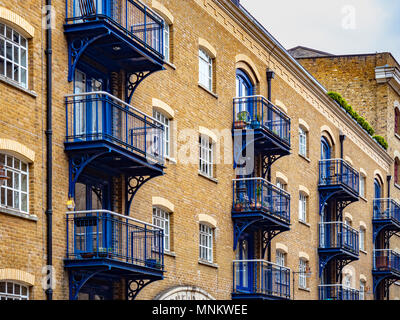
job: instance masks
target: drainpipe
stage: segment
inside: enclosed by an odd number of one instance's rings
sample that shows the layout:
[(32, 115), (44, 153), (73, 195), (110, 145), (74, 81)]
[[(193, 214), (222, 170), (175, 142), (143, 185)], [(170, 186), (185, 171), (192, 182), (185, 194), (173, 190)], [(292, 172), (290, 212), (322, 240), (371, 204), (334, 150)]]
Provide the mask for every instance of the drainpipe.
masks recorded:
[[(46, 48), (45, 52), (46, 56), (46, 83), (47, 123), (47, 127), (45, 132), (46, 136), (47, 152), (47, 157), (46, 161), (47, 173), (46, 212), (45, 210), (47, 227), (47, 266), (52, 267), (52, 216), (53, 212), (52, 205), (52, 136), (52, 65), (52, 21), (51, 17), (52, 13), (51, 4), (51, 0), (46, 0)], [(52, 283), (52, 275), (50, 270), (50, 285), (46, 291), (47, 300), (52, 300), (53, 296)]]
[(388, 187), (387, 194), (387, 198), (390, 199), (391, 193), (391, 180), (392, 176), (390, 175), (388, 175), (387, 178), (387, 183)]
[[(267, 79), (267, 90), (268, 88), (267, 98), (269, 102), (270, 103), (271, 103), (272, 95), (272, 85), (271, 80), (275, 78), (275, 74), (272, 70), (268, 69), (267, 69), (266, 73)], [(267, 249), (267, 261), (269, 261), (271, 262), (272, 255), (271, 254), (271, 243), (269, 243)], [(271, 168), (268, 168), (267, 177), (267, 181), (271, 182)], [(269, 114), (271, 112), (268, 112), (268, 120), (272, 118), (272, 115)]]
[(340, 133), (340, 137), (339, 135), (340, 141), (340, 158), (343, 159), (344, 155), (343, 149), (344, 141), (346, 137), (343, 133)]
[[(271, 103), (272, 95), (271, 90), (272, 92), (272, 87), (271, 80), (275, 78), (275, 74), (272, 70), (268, 69), (267, 70), (266, 74), (267, 78), (267, 91), (268, 89), (267, 98), (270, 104)], [(267, 181), (271, 182), (271, 168), (269, 168), (267, 174)], [(268, 119), (271, 119), (272, 117), (272, 116), (269, 111), (268, 114)]]

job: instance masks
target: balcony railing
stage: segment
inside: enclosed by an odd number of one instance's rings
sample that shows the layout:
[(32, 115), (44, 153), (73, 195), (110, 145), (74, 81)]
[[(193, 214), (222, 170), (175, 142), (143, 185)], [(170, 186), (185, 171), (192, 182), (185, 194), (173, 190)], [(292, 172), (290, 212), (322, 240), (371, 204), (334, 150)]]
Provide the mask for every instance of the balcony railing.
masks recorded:
[(233, 263), (233, 294), (257, 295), (261, 295), (272, 298), (286, 299), (290, 299), (290, 268), (280, 266), (263, 260), (235, 260)]
[(162, 165), (164, 161), (164, 125), (160, 122), (129, 105), (117, 98), (106, 92), (97, 92), (82, 93), (65, 96), (67, 122), (66, 127), (66, 142), (95, 142), (100, 140), (104, 140), (137, 154)]
[(290, 144), (290, 118), (283, 112), (264, 97), (262, 96), (249, 96), (245, 97), (233, 98), (233, 109), (234, 129), (257, 129), (262, 128), (268, 131), (270, 134), (274, 135), (288, 144)]
[(319, 186), (329, 187), (334, 186), (344, 186), (349, 189), (354, 193), (359, 194), (359, 173), (346, 161), (342, 159), (328, 159), (326, 160), (321, 160), (319, 163)]
[(164, 264), (163, 230), (154, 225), (150, 224), (113, 212), (105, 210), (93, 210), (91, 211), (67, 212), (67, 259), (74, 260), (103, 259), (109, 259), (134, 265), (153, 268), (163, 270)]
[(334, 249), (338, 250), (342, 249), (351, 252), (352, 254), (359, 255), (359, 233), (357, 230), (342, 222), (328, 222), (324, 223), (319, 223), (319, 249)]
[(246, 178), (242, 179), (233, 179), (233, 212), (237, 213), (244, 212), (248, 213), (251, 212), (257, 212), (261, 211), (266, 213), (277, 219), (281, 220), (286, 223), (290, 224), (290, 194), (267, 181), (261, 178)]
[(353, 289), (340, 284), (336, 284), (338, 285), (321, 285), (318, 287), (319, 291), (319, 300), (359, 300), (359, 290)]
[(373, 219), (376, 220), (393, 220), (399, 224), (400, 224), (400, 204), (398, 204), (395, 200), (391, 199), (374, 199), (373, 204)]
[(373, 269), (376, 271), (390, 272), (394, 272), (400, 274), (400, 253), (398, 253), (392, 250), (388, 249), (378, 249), (374, 250), (374, 262)]
[(133, 0), (66, 0), (66, 23), (69, 24), (98, 21), (106, 21), (121, 31), (133, 40), (141, 44), (163, 58), (163, 35), (164, 23), (161, 18), (145, 5), (139, 1)]

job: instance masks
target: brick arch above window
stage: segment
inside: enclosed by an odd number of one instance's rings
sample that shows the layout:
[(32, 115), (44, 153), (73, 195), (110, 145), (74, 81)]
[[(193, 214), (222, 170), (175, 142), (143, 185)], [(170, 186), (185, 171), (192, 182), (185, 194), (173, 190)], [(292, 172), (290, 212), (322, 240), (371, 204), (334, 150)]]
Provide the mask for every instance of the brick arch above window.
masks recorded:
[(298, 119), (299, 123), (299, 126), (306, 130), (308, 132), (310, 131), (310, 127), (306, 121), (300, 118)]
[(204, 50), (212, 59), (215, 59), (217, 55), (217, 52), (215, 48), (206, 40), (202, 38), (199, 38), (199, 48)]
[(331, 143), (331, 147), (333, 147), (337, 144), (336, 143), (335, 137), (333, 132), (328, 125), (324, 125), (319, 129), (321, 130), (321, 134), (327, 138), (328, 138), (329, 142)]
[(34, 162), (35, 158), (35, 152), (24, 145), (16, 141), (8, 139), (0, 139), (0, 152), (5, 151), (8, 153), (10, 153), (15, 156), (30, 163)]
[(276, 250), (277, 250), (285, 254), (288, 254), (288, 247), (285, 245), (281, 243), (276, 243)]
[(153, 98), (152, 101), (152, 105), (156, 110), (161, 112), (165, 114), (169, 119), (173, 119), (175, 115), (175, 113), (173, 109), (167, 104), (159, 99)]
[(35, 28), (23, 18), (10, 10), (3, 7), (0, 7), (0, 22), (4, 23), (15, 29), (21, 33), (21, 34), (27, 38), (33, 38), (35, 33)]
[(34, 286), (35, 284), (35, 277), (34, 275), (24, 271), (16, 269), (7, 268), (5, 269), (0, 269), (0, 281), (5, 281), (9, 280), (10, 281), (14, 281), (25, 284), (30, 286)]
[(174, 18), (170, 11), (163, 5), (158, 1), (154, 0), (152, 0), (152, 9), (163, 18), (166, 22), (166, 23), (170, 25), (174, 23)]
[(199, 133), (202, 135), (209, 137), (212, 141), (213, 143), (217, 143), (218, 141), (217, 135), (214, 132), (207, 128), (202, 126), (199, 126)]
[(160, 197), (152, 197), (152, 205), (160, 208), (167, 212), (171, 213), (174, 212), (174, 205), (168, 200), (164, 198)]
[(310, 262), (310, 258), (308, 254), (304, 252), (299, 252), (299, 258), (303, 260), (308, 262), (309, 260)]
[(198, 219), (199, 219), (199, 223), (208, 225), (209, 226), (213, 228), (215, 228), (217, 227), (217, 223), (216, 219), (215, 219), (209, 215), (205, 214), (199, 214)]
[(240, 68), (246, 70), (250, 77), (252, 77), (253, 84), (259, 83), (261, 78), (260, 73), (259, 73), (255, 64), (252, 60), (251, 58), (244, 54), (237, 54), (235, 58), (236, 65), (236, 69)]

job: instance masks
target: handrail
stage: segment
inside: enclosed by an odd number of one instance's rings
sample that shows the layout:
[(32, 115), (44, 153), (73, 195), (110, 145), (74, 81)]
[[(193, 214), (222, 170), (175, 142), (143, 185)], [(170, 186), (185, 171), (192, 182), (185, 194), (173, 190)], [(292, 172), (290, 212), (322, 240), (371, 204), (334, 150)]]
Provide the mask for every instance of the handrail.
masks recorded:
[(286, 269), (290, 271), (291, 269), (291, 268), (284, 266), (279, 265), (275, 263), (267, 261), (268, 260), (260, 259), (248, 259), (244, 260), (234, 260), (231, 262), (237, 263), (254, 262), (260, 262), (264, 263), (281, 268)]
[(290, 196), (290, 193), (289, 193), (285, 190), (277, 186), (263, 178), (259, 178), (255, 177), (257, 178), (242, 178), (232, 179), (233, 182), (246, 181), (262, 181), (267, 184), (275, 188), (280, 190), (280, 191), (288, 196)]
[(341, 224), (345, 226), (349, 229), (353, 231), (358, 233), (359, 231), (356, 229), (348, 225), (344, 222), (340, 221), (334, 221), (332, 222), (323, 222), (317, 223), (321, 226), (322, 225), (332, 224), (336, 225)]
[(139, 223), (161, 230), (163, 230), (163, 229), (156, 225), (139, 220), (129, 216), (124, 215), (108, 210), (101, 209), (99, 210), (93, 210), (73, 211), (67, 211), (66, 214), (69, 215), (79, 214), (90, 213), (106, 213), (114, 215), (118, 217), (122, 218)]
[(267, 102), (276, 109), (276, 111), (282, 115), (288, 120), (290, 119), (289, 116), (278, 107), (269, 100), (262, 95), (251, 95), (249, 96), (235, 97), (233, 98), (234, 102), (236, 100), (248, 99), (253, 98), (260, 98), (264, 101)]
[(158, 120), (153, 117), (148, 115), (142, 111), (134, 107), (120, 99), (105, 91), (95, 91), (91, 92), (87, 92), (71, 94), (68, 94), (64, 96), (66, 98), (84, 96), (89, 96), (94, 94), (98, 94), (105, 95), (120, 103), (129, 108), (152, 120), (160, 125), (164, 128), (164, 124)]

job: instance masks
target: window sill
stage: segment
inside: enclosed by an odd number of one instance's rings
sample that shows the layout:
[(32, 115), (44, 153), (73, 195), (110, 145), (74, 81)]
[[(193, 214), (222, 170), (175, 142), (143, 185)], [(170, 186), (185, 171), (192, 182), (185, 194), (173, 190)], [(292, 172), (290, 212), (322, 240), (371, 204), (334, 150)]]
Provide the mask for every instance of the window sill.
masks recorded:
[(37, 97), (37, 93), (31, 90), (25, 88), (21, 86), (17, 83), (3, 76), (0, 76), (0, 81), (5, 83), (25, 93), (26, 93), (31, 96), (35, 98)]
[(298, 155), (303, 159), (310, 163), (311, 163), (311, 160), (303, 155), (299, 153)]
[(198, 175), (217, 184), (218, 182), (218, 180), (216, 178), (210, 177), (200, 172), (198, 172)]
[(198, 263), (202, 265), (208, 266), (213, 268), (217, 269), (220, 267), (217, 264), (202, 260), (199, 260)]
[(177, 162), (178, 161), (174, 158), (170, 158), (172, 157), (165, 156), (165, 159), (169, 161), (171, 163), (176, 164)]
[(164, 61), (164, 63), (174, 70), (176, 70), (176, 66), (172, 63), (168, 61)]
[(165, 251), (164, 250), (164, 255), (169, 256), (173, 258), (177, 257), (176, 256), (175, 252)]
[(310, 293), (311, 292), (310, 288), (303, 288), (299, 287), (297, 288), (301, 291), (304, 291)]
[(32, 215), (14, 210), (2, 207), (0, 207), (0, 213), (24, 219), (36, 222), (38, 221), (38, 217), (36, 215)]
[(299, 223), (309, 228), (311, 228), (311, 225), (306, 222), (299, 220), (298, 221)]
[(214, 97), (216, 99), (218, 99), (218, 95), (211, 91), (203, 85), (199, 83), (198, 86)]

